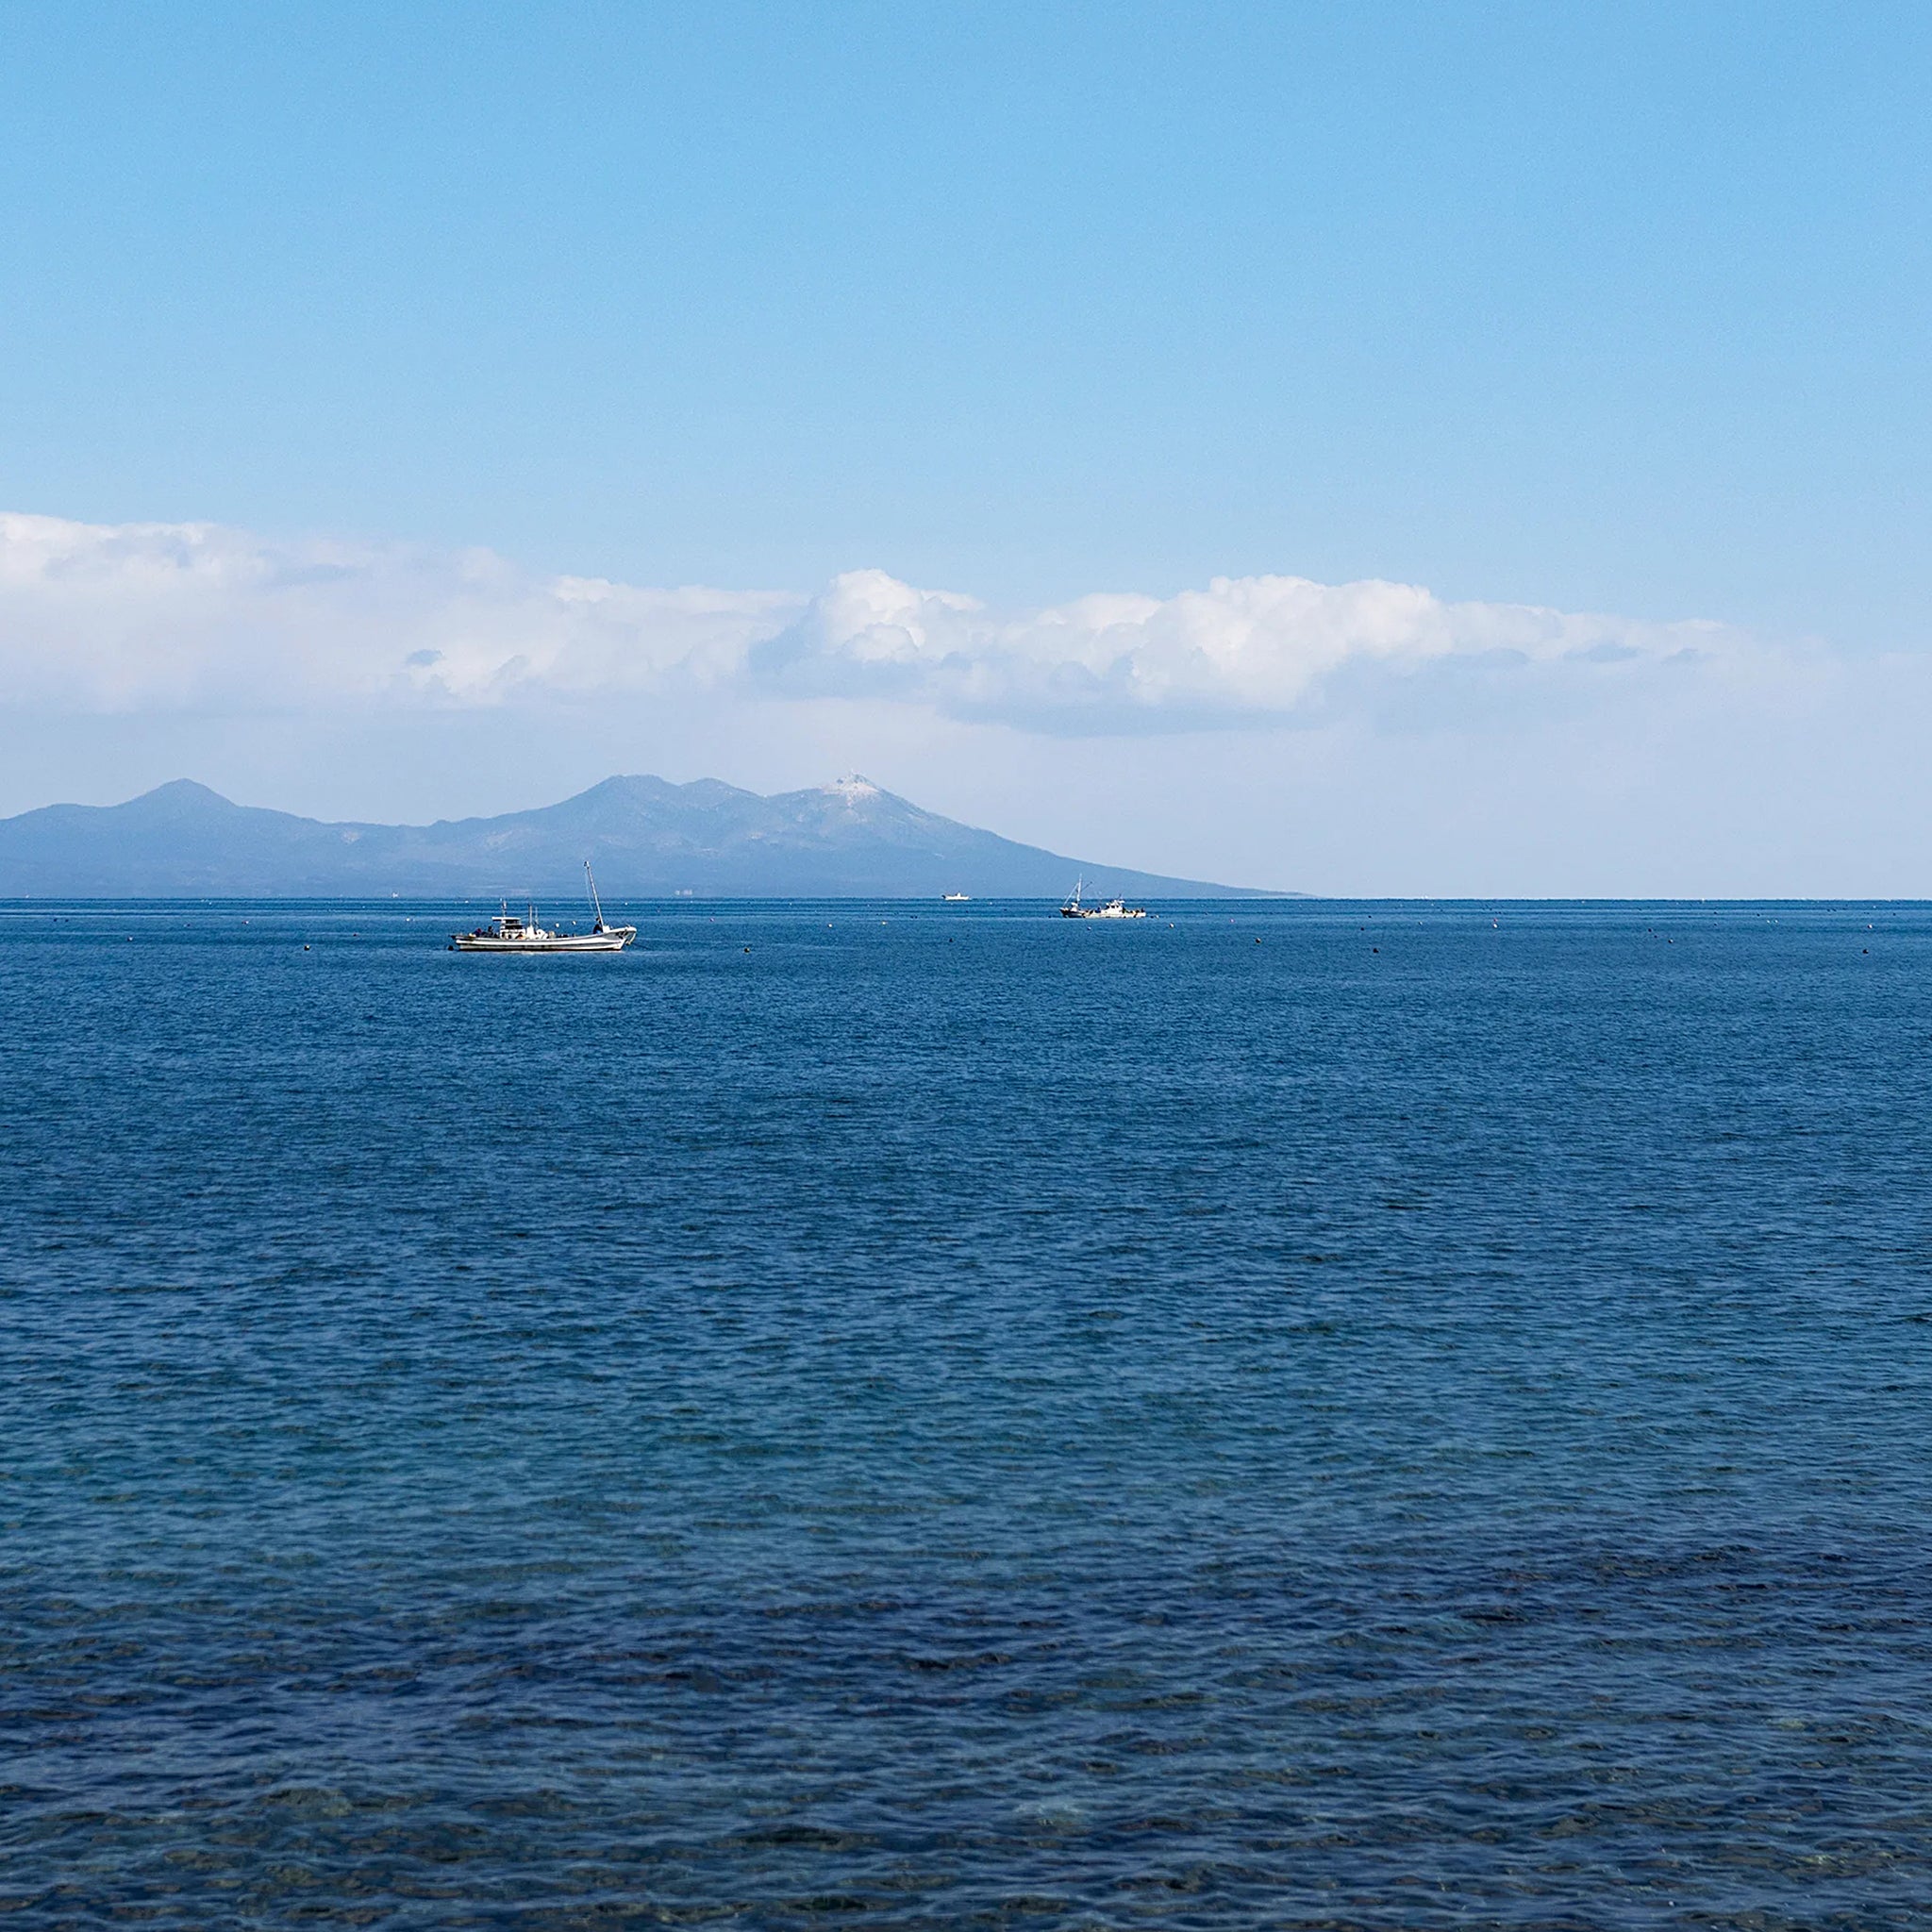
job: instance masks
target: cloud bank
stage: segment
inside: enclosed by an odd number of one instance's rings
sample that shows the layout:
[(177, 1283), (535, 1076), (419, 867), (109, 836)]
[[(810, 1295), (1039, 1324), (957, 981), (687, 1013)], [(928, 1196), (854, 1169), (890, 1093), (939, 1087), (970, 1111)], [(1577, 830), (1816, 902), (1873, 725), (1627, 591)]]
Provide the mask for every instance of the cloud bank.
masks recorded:
[(1760, 647), (1711, 623), (1660, 624), (1511, 604), (1442, 601), (1422, 587), (1378, 581), (1326, 585), (1290, 575), (1223, 578), (1170, 597), (1103, 591), (1041, 608), (999, 612), (960, 592), (914, 587), (874, 569), (849, 571), (817, 593), (642, 587), (586, 576), (534, 577), (491, 553), (341, 541), (278, 542), (216, 525), (93, 525), (27, 514), (0, 514), (0, 704), (85, 714), (460, 708), (689, 696), (881, 702), (1055, 735), (1191, 731), (1221, 725), (1320, 722), (1357, 711), (1591, 702), (1638, 683), (1747, 661)]
[(1932, 779), (1923, 745), (1932, 708), (1932, 655), (1781, 645), (1728, 628), (1439, 598), (1418, 586), (1266, 576), (1217, 580), (1169, 597), (1105, 591), (1041, 608), (1009, 609), (860, 569), (813, 591), (667, 589), (525, 572), (491, 553), (339, 540), (290, 542), (211, 525), (97, 525), (0, 515), (0, 813), (72, 798), (105, 803), (187, 774), (243, 800), (331, 818), (424, 819), (550, 803), (618, 770), (784, 790), (855, 769), (934, 808), (1029, 841), (1144, 870), (1338, 893), (1923, 893), (1932, 887)]

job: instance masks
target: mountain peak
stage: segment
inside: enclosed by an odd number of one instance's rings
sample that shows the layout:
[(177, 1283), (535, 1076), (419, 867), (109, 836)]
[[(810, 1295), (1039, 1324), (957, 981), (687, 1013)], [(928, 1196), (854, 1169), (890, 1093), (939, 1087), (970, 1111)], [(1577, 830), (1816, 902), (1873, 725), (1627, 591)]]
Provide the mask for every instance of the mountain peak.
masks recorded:
[(821, 788), (824, 792), (843, 798), (847, 803), (855, 805), (883, 796), (882, 790), (860, 774), (854, 772)]
[(190, 778), (177, 778), (156, 787), (129, 801), (130, 806), (157, 803), (178, 804), (213, 804), (227, 806), (233, 802), (209, 788)]
[(224, 795), (196, 781), (183, 778), (165, 783), (130, 800), (117, 809), (142, 817), (170, 821), (224, 816), (242, 810)]

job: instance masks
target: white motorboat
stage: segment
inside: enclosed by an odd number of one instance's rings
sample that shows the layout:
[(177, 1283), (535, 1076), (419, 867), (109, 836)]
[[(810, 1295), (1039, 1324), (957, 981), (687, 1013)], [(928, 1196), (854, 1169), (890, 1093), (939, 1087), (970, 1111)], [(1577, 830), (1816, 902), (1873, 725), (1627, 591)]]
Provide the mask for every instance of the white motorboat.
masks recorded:
[(547, 929), (539, 924), (534, 905), (529, 907), (527, 920), (508, 913), (506, 901), (498, 917), (470, 932), (451, 935), (451, 950), (482, 953), (549, 953), (619, 952), (635, 941), (637, 929), (634, 925), (609, 926), (604, 919), (589, 860), (584, 864), (594, 917), (593, 927), (588, 934)]
[(1086, 905), (1082, 898), (1084, 880), (1077, 880), (1073, 892), (1060, 908), (1062, 917), (1081, 919), (1143, 919), (1149, 915), (1143, 907), (1129, 907), (1119, 895), (1096, 905)]
[(958, 891), (952, 891), (942, 894), (942, 902), (947, 904), (965, 903), (970, 903), (971, 895)]

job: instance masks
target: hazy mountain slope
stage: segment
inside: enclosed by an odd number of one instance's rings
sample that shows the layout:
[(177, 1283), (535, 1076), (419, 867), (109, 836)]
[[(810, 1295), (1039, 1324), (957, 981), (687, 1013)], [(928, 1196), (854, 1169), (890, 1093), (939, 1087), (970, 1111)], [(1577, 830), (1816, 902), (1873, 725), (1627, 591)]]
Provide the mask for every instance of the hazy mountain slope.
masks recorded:
[(1174, 897), (1212, 895), (1240, 890), (1153, 875), (1061, 857), (931, 814), (860, 779), (767, 797), (708, 779), (679, 786), (652, 776), (615, 776), (557, 805), (528, 811), (416, 826), (325, 823), (232, 803), (192, 781), (176, 781), (117, 807), (55, 806), (0, 821), (0, 896), (87, 896), (576, 895), (588, 856), (608, 896), (931, 896), (956, 890), (976, 896), (1062, 896), (1082, 873), (1092, 889)]

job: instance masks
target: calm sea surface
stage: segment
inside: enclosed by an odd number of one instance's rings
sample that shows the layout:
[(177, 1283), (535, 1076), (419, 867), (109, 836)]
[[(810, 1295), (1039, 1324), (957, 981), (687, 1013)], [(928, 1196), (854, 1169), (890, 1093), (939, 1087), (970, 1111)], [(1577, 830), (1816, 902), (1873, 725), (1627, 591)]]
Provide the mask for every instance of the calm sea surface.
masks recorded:
[(1217, 905), (1108, 928), (1015, 907), (638, 907), (639, 946), (620, 958), (481, 958), (443, 950), (467, 911), (388, 905), (0, 909), (0, 1899), (11, 1924), (232, 1926), (1871, 1927), (1932, 1921), (1932, 908)]

